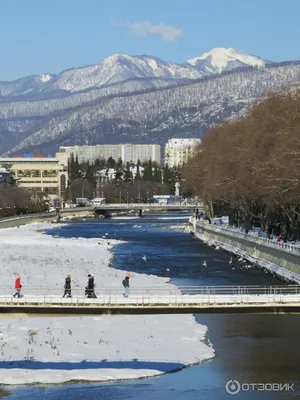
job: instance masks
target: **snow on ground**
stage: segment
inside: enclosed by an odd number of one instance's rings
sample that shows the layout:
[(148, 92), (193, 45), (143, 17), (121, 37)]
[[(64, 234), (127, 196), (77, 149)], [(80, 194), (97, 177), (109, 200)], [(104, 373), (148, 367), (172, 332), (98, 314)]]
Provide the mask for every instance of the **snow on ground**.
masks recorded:
[[(207, 327), (196, 323), (193, 315), (159, 315), (141, 316), (123, 316), (36, 318), (0, 318), (0, 384), (57, 383), (75, 380), (101, 381), (117, 379), (130, 379), (156, 375), (182, 368), (187, 365), (202, 361), (214, 357), (214, 349), (204, 343)], [(25, 297), (31, 290), (44, 292), (46, 288), (61, 288), (62, 295), (65, 276), (70, 273), (72, 277), (72, 288), (85, 288), (88, 273), (94, 274), (97, 287), (106, 287), (119, 288), (123, 292), (121, 282), (124, 277), (124, 271), (119, 271), (110, 267), (111, 247), (120, 241), (98, 238), (89, 239), (79, 238), (67, 239), (43, 235), (43, 230), (54, 226), (47, 223), (38, 223), (15, 228), (0, 229), (1, 252), (0, 259), (0, 272), (1, 286), (11, 287), (13, 292), (14, 279), (17, 273), (21, 273), (22, 291)], [(131, 279), (131, 287), (170, 287), (167, 279), (135, 273)]]

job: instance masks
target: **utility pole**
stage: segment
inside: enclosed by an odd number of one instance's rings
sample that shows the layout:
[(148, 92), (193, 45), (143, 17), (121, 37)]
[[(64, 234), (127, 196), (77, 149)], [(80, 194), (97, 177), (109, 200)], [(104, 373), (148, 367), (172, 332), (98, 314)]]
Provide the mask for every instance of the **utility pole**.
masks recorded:
[(85, 180), (83, 177), (82, 182), (82, 198), (84, 198), (84, 192), (85, 184)]
[(140, 204), (140, 180), (138, 180), (138, 199), (139, 199), (138, 203)]
[(96, 197), (99, 198), (100, 196), (100, 178), (99, 174), (97, 174), (96, 183)]

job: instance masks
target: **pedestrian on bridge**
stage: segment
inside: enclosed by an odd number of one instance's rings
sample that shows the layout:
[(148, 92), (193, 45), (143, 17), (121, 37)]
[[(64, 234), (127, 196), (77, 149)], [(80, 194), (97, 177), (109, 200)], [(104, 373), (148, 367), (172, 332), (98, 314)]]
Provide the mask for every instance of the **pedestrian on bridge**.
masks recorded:
[(15, 281), (15, 286), (16, 292), (13, 296), (13, 297), (17, 297), (20, 298), (21, 296), (20, 292), (22, 287), (21, 283), (21, 279), (20, 275), (17, 275), (17, 277)]
[(94, 290), (95, 289), (94, 278), (95, 277), (90, 274), (88, 274), (88, 283), (86, 288), (85, 289), (85, 295), (89, 298), (97, 298), (97, 297)]
[(70, 297), (72, 297), (71, 292), (71, 276), (72, 275), (68, 274), (65, 280), (64, 291), (64, 293), (62, 297), (64, 298), (65, 296)]
[(129, 287), (130, 289), (129, 283), (130, 275), (131, 274), (127, 273), (125, 278), (122, 282), (122, 283), (125, 288), (125, 293), (123, 293), (124, 297), (128, 297), (129, 295)]

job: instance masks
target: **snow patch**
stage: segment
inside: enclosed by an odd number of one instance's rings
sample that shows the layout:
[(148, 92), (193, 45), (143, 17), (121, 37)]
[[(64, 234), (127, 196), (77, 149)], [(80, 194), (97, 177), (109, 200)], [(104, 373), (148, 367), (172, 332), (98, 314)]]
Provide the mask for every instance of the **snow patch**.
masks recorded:
[[(204, 343), (207, 330), (206, 326), (197, 324), (192, 315), (151, 315), (127, 316), (119, 316), (40, 318), (7, 318), (0, 321), (0, 384), (58, 383), (77, 380), (100, 381), (137, 378), (153, 376), (183, 368), (188, 365), (201, 362), (214, 357), (214, 350)], [(51, 237), (42, 233), (45, 229), (62, 226), (63, 224), (37, 223), (16, 228), (0, 229), (0, 239), (2, 244), (0, 277), (3, 287), (10, 288), (12, 293), (15, 275), (20, 272), (22, 281), (22, 292), (26, 298), (32, 291), (43, 293), (48, 287), (60, 289), (62, 296), (65, 275), (71, 273), (72, 289), (84, 288), (88, 273), (95, 274), (96, 291), (102, 287), (113, 288), (123, 293), (122, 281), (125, 272), (110, 267), (111, 255), (107, 241), (112, 245), (122, 242), (113, 239), (91, 238), (93, 239)], [(147, 287), (170, 288), (169, 279), (135, 273), (131, 280), (131, 288)]]

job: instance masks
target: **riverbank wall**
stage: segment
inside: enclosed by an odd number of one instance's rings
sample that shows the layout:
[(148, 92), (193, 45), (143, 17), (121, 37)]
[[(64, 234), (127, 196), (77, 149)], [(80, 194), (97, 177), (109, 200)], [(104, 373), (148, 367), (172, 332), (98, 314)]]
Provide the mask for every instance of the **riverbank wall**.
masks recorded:
[(205, 221), (200, 221), (192, 217), (189, 221), (193, 228), (192, 232), (201, 240), (211, 245), (217, 246), (232, 254), (242, 257), (258, 267), (265, 269), (280, 278), (289, 282), (300, 283), (300, 253), (287, 248), (277, 248), (275, 243), (272, 245), (265, 243), (259, 239), (242, 233), (231, 232), (214, 225), (209, 224)]
[(47, 212), (49, 213), (44, 213), (30, 214), (22, 216), (15, 216), (11, 217), (3, 218), (0, 219), (0, 229), (4, 228), (15, 227), (35, 222), (50, 221), (55, 221), (56, 217), (56, 213), (54, 212)]

